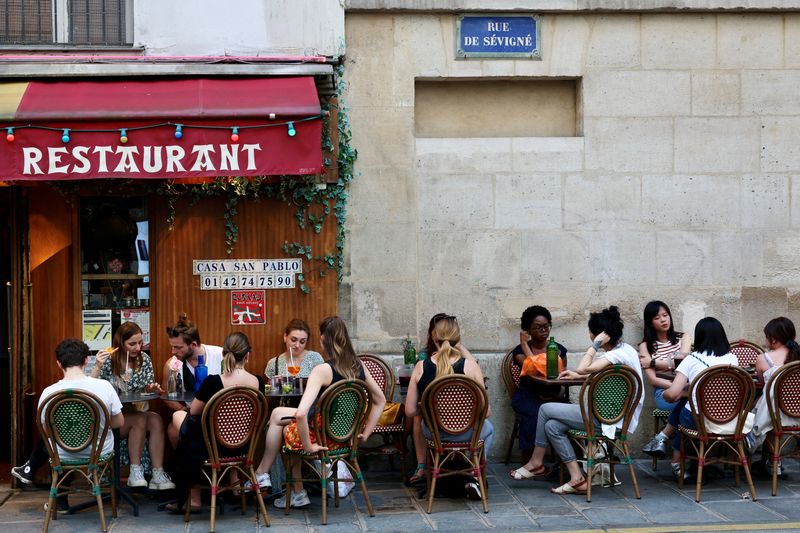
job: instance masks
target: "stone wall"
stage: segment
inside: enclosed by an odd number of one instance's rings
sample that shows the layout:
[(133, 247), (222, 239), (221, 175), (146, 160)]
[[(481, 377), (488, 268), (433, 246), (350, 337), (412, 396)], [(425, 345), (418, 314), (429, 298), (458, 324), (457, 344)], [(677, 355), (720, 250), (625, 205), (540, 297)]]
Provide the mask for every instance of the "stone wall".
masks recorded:
[[(532, 304), (546, 305), (554, 315), (554, 335), (573, 352), (585, 349), (588, 313), (613, 303), (621, 308), (626, 322), (626, 341), (636, 345), (641, 338), (641, 312), (648, 299), (662, 299), (671, 305), (677, 328), (691, 332), (698, 319), (711, 314), (722, 320), (731, 339), (746, 338), (763, 343), (762, 327), (771, 318), (782, 314), (800, 322), (800, 193), (800, 150), (796, 147), (800, 121), (800, 13), (546, 14), (542, 16), (542, 60), (455, 60), (455, 15), (445, 13), (348, 13), (346, 17), (346, 101), (350, 110), (359, 176), (352, 184), (346, 253), (349, 265), (341, 291), (341, 313), (349, 319), (359, 350), (393, 354), (406, 333), (423, 340), (430, 315), (443, 310), (458, 316), (466, 346), (490, 362), (517, 343), (520, 311)], [(578, 137), (415, 138), (414, 83), (418, 79), (578, 79), (580, 86)]]

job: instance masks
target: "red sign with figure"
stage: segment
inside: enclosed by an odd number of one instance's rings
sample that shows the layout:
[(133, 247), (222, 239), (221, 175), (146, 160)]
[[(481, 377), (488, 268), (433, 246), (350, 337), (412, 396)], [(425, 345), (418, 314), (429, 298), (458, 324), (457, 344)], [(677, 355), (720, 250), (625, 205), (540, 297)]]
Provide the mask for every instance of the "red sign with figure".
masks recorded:
[(253, 325), (266, 323), (265, 314), (265, 290), (235, 290), (231, 292), (231, 325)]

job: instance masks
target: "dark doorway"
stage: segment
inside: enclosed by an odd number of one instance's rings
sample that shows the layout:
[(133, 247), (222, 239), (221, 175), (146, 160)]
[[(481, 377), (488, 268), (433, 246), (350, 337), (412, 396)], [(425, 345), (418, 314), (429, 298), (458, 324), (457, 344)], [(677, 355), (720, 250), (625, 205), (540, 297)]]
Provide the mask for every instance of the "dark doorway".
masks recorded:
[[(8, 187), (0, 187), (0, 221), (6, 221), (0, 224), (0, 259), (0, 283), (3, 292), (0, 296), (0, 427), (11, 428), (11, 402), (12, 388), (11, 379), (12, 373), (10, 352), (9, 307), (10, 296), (8, 282), (12, 281), (12, 265), (11, 260), (13, 256), (11, 247), (12, 237), (11, 233), (12, 223), (12, 189)], [(11, 432), (3, 432), (0, 436), (0, 464), (6, 465), (10, 463), (11, 457)], [(0, 468), (0, 471), (6, 472), (8, 468)]]

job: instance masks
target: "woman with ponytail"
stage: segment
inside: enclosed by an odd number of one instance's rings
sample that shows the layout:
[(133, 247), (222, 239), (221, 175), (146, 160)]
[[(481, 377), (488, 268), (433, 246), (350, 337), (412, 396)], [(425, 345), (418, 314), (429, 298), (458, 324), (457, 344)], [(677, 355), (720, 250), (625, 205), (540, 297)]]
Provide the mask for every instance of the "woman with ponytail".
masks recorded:
[[(327, 358), (326, 363), (313, 367), (298, 408), (280, 407), (273, 409), (267, 430), (265, 452), (257, 471), (258, 482), (261, 488), (271, 487), (269, 472), (284, 443), (294, 449), (303, 449), (311, 455), (326, 449), (316, 442), (314, 436), (309, 428), (309, 423), (320, 423), (320, 414), (316, 413), (315, 405), (318, 398), (326, 388), (341, 380), (359, 379), (365, 382), (370, 399), (370, 411), (359, 439), (363, 443), (370, 437), (382, 413), (386, 401), (382, 391), (364, 368), (357, 356), (350, 340), (345, 323), (336, 315), (324, 319), (320, 325), (320, 339)], [(292, 494), (291, 507), (305, 507), (311, 503), (301, 481), (295, 481)], [(292, 479), (301, 480), (301, 464), (295, 461)], [(285, 508), (285, 496), (274, 500), (274, 505), (279, 508)]]
[[(247, 386), (263, 392), (264, 383), (262, 376), (256, 376), (247, 371), (245, 367), (250, 358), (251, 346), (248, 338), (243, 332), (233, 332), (226, 338), (222, 350), (221, 375), (210, 375), (204, 380), (187, 411), (176, 411), (172, 420), (180, 424), (179, 441), (176, 449), (177, 467), (175, 478), (179, 505), (185, 501), (190, 484), (199, 479), (200, 467), (207, 457), (207, 453), (200, 423), (200, 418), (206, 403), (218, 392), (226, 388), (237, 386)], [(192, 490), (190, 503), (192, 510), (199, 510), (201, 504), (199, 491)], [(182, 504), (169, 509), (181, 513)], [(232, 450), (229, 455), (235, 455), (240, 450)]]
[[(552, 445), (569, 472), (571, 480), (559, 487), (552, 488), (551, 492), (558, 494), (585, 494), (587, 490), (587, 481), (577, 461), (574, 450), (566, 432), (571, 429), (585, 429), (580, 405), (556, 403), (547, 403), (540, 408), (537, 424), (534, 450), (530, 462), (510, 472), (512, 479), (544, 478), (548, 473), (543, 461), (548, 448), (548, 443)], [(592, 343), (584, 354), (575, 371), (564, 370), (558, 378), (585, 378), (602, 370), (610, 365), (626, 365), (635, 371), (641, 379), (642, 373), (638, 352), (629, 344), (622, 342), (623, 324), (617, 307), (612, 306), (599, 312), (590, 314), (588, 326)], [(631, 434), (635, 431), (644, 401), (644, 395), (641, 396), (628, 429)], [(621, 420), (617, 425), (617, 430), (622, 424)]]
[[(471, 378), (483, 387), (484, 383), (484, 378), (480, 368), (474, 359), (466, 357), (460, 346), (460, 330), (455, 316), (444, 316), (437, 321), (432, 332), (432, 337), (436, 348), (432, 355), (418, 362), (413, 370), (406, 398), (405, 407), (406, 417), (420, 415), (418, 403), (424, 391), (433, 380), (440, 377), (455, 374), (460, 374)], [(484, 442), (484, 453), (488, 456), (493, 438), (493, 427), (488, 418), (484, 424), (480, 435)], [(480, 499), (480, 492), (478, 484), (474, 482), (468, 482), (465, 487), (467, 496), (473, 499)], [(461, 441), (468, 440), (471, 436), (471, 430), (465, 434), (448, 437), (446, 433), (442, 435), (443, 440)], [(425, 438), (430, 440), (432, 437), (430, 431), (422, 422), (422, 432)]]
[[(753, 410), (755, 416), (753, 428), (746, 438), (749, 448), (751, 452), (765, 441), (768, 434), (773, 428), (772, 421), (766, 403), (768, 396), (775, 396), (769, 381), (775, 371), (783, 365), (800, 360), (800, 344), (795, 340), (796, 334), (795, 326), (791, 320), (785, 317), (779, 317), (769, 321), (764, 329), (768, 351), (760, 355), (756, 362), (756, 370), (767, 385), (765, 392), (759, 397)], [(800, 420), (787, 419), (784, 415), (783, 426), (795, 426), (800, 425)], [(773, 469), (768, 459), (766, 464), (768, 472)], [(782, 469), (779, 462), (778, 471), (782, 476)], [(772, 455), (771, 453), (762, 453), (762, 457)]]

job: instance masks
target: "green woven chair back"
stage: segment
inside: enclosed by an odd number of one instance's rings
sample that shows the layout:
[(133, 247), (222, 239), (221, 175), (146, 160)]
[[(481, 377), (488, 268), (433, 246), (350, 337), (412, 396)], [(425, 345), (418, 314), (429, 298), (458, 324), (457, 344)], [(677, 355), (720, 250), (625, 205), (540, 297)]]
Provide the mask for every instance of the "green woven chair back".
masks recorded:
[(628, 404), (628, 398), (633, 392), (631, 389), (630, 382), (620, 375), (610, 374), (601, 379), (595, 386), (594, 393), (594, 407), (595, 415), (601, 423), (612, 424), (618, 421), (624, 416), (626, 408)]
[(366, 392), (366, 384), (361, 380), (345, 380), (328, 387), (319, 399), (322, 421), (322, 432), (326, 440), (338, 443), (349, 443), (360, 432), (366, 413), (369, 401)]

